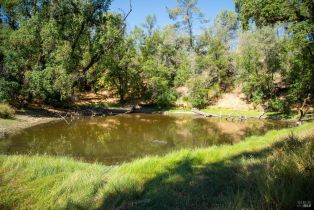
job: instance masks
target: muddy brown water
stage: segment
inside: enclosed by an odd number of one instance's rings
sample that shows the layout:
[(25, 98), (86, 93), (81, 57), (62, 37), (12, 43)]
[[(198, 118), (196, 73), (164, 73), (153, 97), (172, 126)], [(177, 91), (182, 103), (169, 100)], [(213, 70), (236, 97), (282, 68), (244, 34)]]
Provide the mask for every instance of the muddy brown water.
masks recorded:
[(269, 130), (282, 128), (291, 126), (287, 122), (269, 121), (260, 120), (230, 121), (217, 118), (206, 118), (194, 116), (182, 115), (171, 116), (155, 114), (130, 114), (105, 117), (85, 118), (72, 121), (69, 126), (65, 121), (54, 122), (29, 128), (0, 141), (0, 154), (46, 154), (56, 156), (70, 156), (82, 160), (90, 162), (101, 162), (107, 164), (117, 164), (148, 155), (162, 155), (175, 150), (179, 150), (185, 148), (196, 148), (207, 147), (211, 145), (228, 144), (232, 144), (240, 141), (247, 136), (257, 135), (261, 135)]

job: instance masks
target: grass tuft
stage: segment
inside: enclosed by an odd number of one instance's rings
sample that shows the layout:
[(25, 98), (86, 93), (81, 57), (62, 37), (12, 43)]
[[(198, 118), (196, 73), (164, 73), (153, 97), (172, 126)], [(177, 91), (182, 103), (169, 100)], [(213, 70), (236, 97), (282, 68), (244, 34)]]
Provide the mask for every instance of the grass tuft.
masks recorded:
[(0, 118), (12, 118), (14, 116), (15, 112), (15, 110), (9, 105), (5, 103), (0, 103)]

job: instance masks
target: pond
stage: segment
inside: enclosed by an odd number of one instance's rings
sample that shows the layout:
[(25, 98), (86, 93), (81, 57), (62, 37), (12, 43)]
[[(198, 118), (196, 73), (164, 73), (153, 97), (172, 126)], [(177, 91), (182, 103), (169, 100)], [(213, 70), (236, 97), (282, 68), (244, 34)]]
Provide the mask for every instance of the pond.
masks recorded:
[(240, 141), (245, 137), (253, 135), (262, 135), (267, 131), (273, 129), (279, 129), (290, 126), (287, 122), (280, 122), (256, 120), (234, 121), (215, 118), (205, 118), (196, 116), (182, 115), (137, 114), (126, 114), (113, 116), (77, 119), (73, 121), (68, 125), (65, 121), (59, 121), (26, 129), (18, 133), (0, 141), (0, 153), (5, 154), (45, 154), (59, 156), (70, 156), (82, 160), (90, 162), (101, 162), (109, 165), (113, 164), (117, 164), (148, 155), (161, 155), (175, 150), (179, 150), (185, 148), (194, 148), (207, 147), (211, 145), (226, 144), (232, 144)]

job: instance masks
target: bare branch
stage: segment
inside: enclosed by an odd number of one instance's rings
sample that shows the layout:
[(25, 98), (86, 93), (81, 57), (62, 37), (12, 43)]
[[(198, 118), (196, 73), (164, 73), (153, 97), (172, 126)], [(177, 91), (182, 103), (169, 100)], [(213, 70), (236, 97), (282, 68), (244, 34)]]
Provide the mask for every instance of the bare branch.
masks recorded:
[[(99, 53), (95, 54), (87, 65), (83, 69), (83, 73), (85, 73), (96, 63), (97, 63), (100, 58), (100, 56), (98, 56), (102, 53)], [(122, 27), (120, 27), (119, 34), (123, 33), (123, 30), (124, 32), (126, 26), (125, 22), (128, 17), (131, 13), (133, 9), (132, 8), (132, 0), (130, 0), (129, 3), (130, 5), (128, 13), (126, 14), (122, 20)], [(112, 38), (109, 43), (105, 46), (103, 48), (103, 52), (104, 52), (112, 47), (113, 47), (114, 44), (116, 40), (113, 38)]]
[(132, 0), (130, 0), (129, 3), (129, 11), (125, 17), (124, 16), (123, 23), (125, 21), (132, 11)]

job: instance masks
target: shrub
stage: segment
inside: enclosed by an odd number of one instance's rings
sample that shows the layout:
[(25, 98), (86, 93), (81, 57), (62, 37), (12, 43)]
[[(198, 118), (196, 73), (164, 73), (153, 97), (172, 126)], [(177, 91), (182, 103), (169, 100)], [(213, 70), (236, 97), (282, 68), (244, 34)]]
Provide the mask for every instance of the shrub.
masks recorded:
[(158, 96), (156, 101), (157, 105), (161, 107), (165, 107), (169, 106), (174, 103), (177, 97), (176, 98), (176, 93), (171, 89), (167, 90), (164, 91), (166, 92), (164, 92), (159, 95)]
[(189, 81), (189, 86), (191, 93), (190, 91), (190, 96), (189, 100), (193, 107), (200, 108), (204, 108), (208, 103), (209, 102), (208, 97), (208, 88), (206, 88), (207, 84), (206, 85), (207, 81), (206, 78), (199, 77), (197, 78), (193, 78), (193, 79)]
[(67, 73), (62, 67), (58, 68), (48, 67), (42, 71), (31, 71), (26, 73), (26, 79), (29, 84), (29, 91), (34, 95), (32, 96), (38, 97), (44, 100), (48, 104), (56, 106), (63, 105), (69, 101), (72, 94), (73, 89), (74, 79), (73, 75)]
[(15, 110), (7, 104), (3, 103), (0, 103), (0, 118), (8, 118), (12, 117), (15, 113)]
[(191, 96), (190, 101), (193, 107), (199, 108), (203, 108), (208, 104), (207, 101), (208, 103), (207, 96), (207, 89), (197, 89), (193, 92), (192, 92)]
[[(9, 81), (4, 79), (4, 78), (0, 78), (0, 102), (14, 102), (14, 101), (20, 93), (19, 91), (20, 87), (18, 83), (14, 81)], [(1, 77), (1, 74), (0, 76)]]
[(269, 109), (272, 111), (274, 111), (282, 113), (288, 113), (289, 111), (289, 104), (284, 100), (276, 99), (274, 99), (270, 101), (269, 105)]

